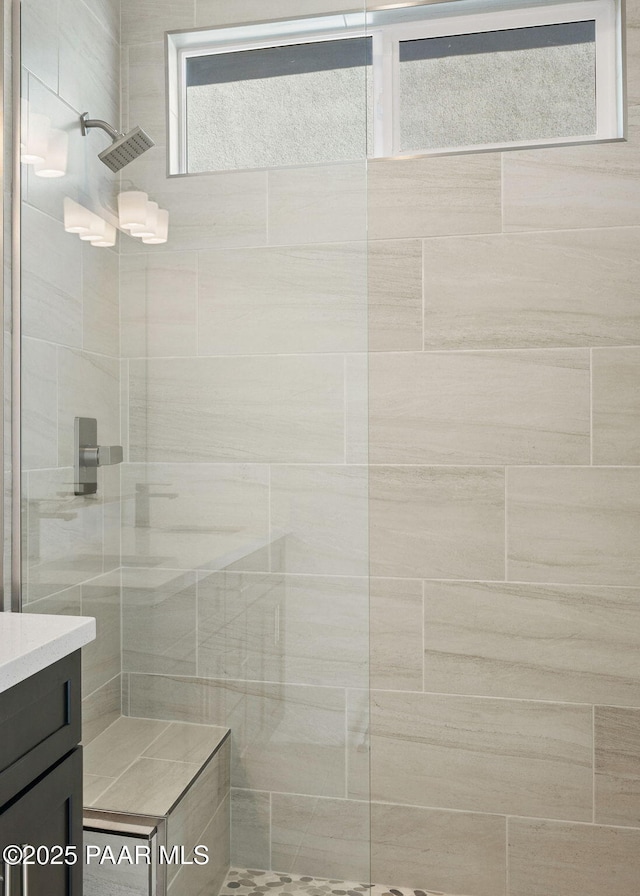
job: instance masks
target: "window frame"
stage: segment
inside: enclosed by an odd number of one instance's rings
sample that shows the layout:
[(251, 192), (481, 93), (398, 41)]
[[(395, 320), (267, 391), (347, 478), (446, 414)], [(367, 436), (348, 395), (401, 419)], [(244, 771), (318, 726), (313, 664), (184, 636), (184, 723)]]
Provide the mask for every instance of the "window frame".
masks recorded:
[[(373, 125), (373, 151), (370, 158), (408, 158), (624, 140), (624, 85), (622, 59), (620, 0), (570, 0), (558, 3), (493, 3), (489, 0), (454, 0), (449, 2), (403, 7), (401, 20), (394, 21), (398, 8), (366, 13), (349, 13), (253, 24), (167, 33), (168, 175), (191, 175), (187, 168), (187, 98), (186, 75), (188, 58), (359, 37), (372, 39)], [(595, 21), (596, 87), (596, 134), (444, 147), (400, 152), (399, 47), (402, 41), (424, 39), (586, 21)]]

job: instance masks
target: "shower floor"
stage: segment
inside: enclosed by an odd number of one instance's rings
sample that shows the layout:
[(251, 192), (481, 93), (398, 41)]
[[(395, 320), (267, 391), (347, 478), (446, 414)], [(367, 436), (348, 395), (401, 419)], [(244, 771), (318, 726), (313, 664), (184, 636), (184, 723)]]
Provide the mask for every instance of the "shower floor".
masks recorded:
[(270, 871), (260, 871), (231, 868), (220, 890), (220, 896), (276, 896), (364, 896), (368, 894), (375, 896), (443, 896), (443, 894), (428, 890), (394, 887), (392, 888), (377, 884), (370, 884), (281, 873)]

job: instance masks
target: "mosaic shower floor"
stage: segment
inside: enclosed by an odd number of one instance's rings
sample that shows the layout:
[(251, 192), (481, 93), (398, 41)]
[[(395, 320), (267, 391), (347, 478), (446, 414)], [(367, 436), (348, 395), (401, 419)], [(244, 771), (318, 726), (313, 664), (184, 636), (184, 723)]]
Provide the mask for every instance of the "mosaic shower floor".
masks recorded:
[(266, 871), (260, 871), (231, 868), (220, 890), (220, 896), (276, 896), (364, 896), (369, 893), (373, 896), (443, 896), (443, 894), (419, 889), (388, 887), (382, 885), (303, 876)]

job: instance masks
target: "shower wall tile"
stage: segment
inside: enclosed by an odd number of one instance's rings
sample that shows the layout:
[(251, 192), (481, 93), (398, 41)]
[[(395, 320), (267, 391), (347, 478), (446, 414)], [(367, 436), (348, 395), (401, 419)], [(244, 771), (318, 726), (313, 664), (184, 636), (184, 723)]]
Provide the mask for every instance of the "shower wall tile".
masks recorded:
[(205, 677), (287, 682), (301, 684), (365, 688), (368, 682), (368, 659), (369, 597), (367, 579), (237, 573), (225, 571), (201, 576), (198, 585), (198, 675)]
[[(273, 169), (268, 172), (269, 205), (268, 210), (268, 240), (270, 245), (298, 245), (302, 243), (334, 243), (338, 241), (365, 241), (367, 228), (367, 173), (366, 164), (363, 160), (355, 162)], [(366, 247), (362, 246), (361, 252), (366, 253)]]
[(192, 356), (197, 354), (197, 304), (198, 254), (194, 252), (168, 252), (157, 255), (146, 254), (121, 256), (120, 265), (121, 324), (122, 328), (122, 354), (126, 357)]
[(194, 16), (195, 5), (194, 0), (139, 0), (134, 4), (123, 2), (121, 16), (121, 37), (123, 45), (163, 40), (165, 31), (185, 29), (192, 27), (195, 23)]
[(120, 572), (106, 574), (81, 585), (82, 606), (80, 615), (95, 617), (98, 634), (97, 638), (82, 650), (82, 677), (83, 693), (86, 697), (120, 674), (121, 670), (121, 612), (122, 608)]
[(372, 695), (371, 721), (372, 765), (372, 800), (473, 811), (590, 821), (592, 817), (592, 707), (545, 703), (374, 691)]
[(120, 51), (117, 41), (112, 38), (82, 0), (59, 0), (58, 40), (59, 44), (59, 95), (80, 114), (88, 110), (92, 118), (104, 119), (115, 124), (119, 124), (119, 73)]
[(122, 571), (123, 671), (193, 675), (196, 670), (197, 621), (196, 616), (196, 573), (154, 569), (126, 569)]
[(131, 566), (166, 567), (175, 569), (220, 568), (234, 561), (240, 569), (245, 561), (252, 568), (251, 553), (259, 546), (267, 545), (269, 537), (269, 489), (268, 468), (257, 465), (229, 464), (128, 464), (123, 467), (123, 499), (122, 530), (123, 564)]
[(119, 364), (117, 360), (96, 354), (58, 348), (58, 465), (63, 466), (72, 466), (74, 462), (74, 420), (76, 416), (97, 418), (99, 445), (120, 445)]
[(304, 16), (337, 12), (343, 12), (350, 7), (356, 11), (362, 11), (363, 5), (357, 0), (345, 3), (344, 0), (234, 0), (233, 9), (223, 0), (196, 0), (197, 24), (207, 26), (217, 26), (273, 19)]
[(558, 352), (416, 353), (374, 353), (370, 360), (370, 457), (372, 463), (413, 464), (445, 464), (590, 463), (590, 366), (588, 350)]
[(150, 360), (130, 362), (131, 438), (131, 460), (154, 462), (228, 462), (341, 463), (344, 457), (344, 378), (342, 356), (319, 355)]
[(370, 550), (372, 575), (381, 577), (499, 579), (504, 578), (504, 471), (497, 468), (373, 466), (370, 471)]
[(476, 896), (505, 896), (506, 864), (506, 819), (499, 816), (447, 811), (377, 803), (371, 805), (371, 841), (372, 862), (371, 879), (375, 881), (391, 880), (395, 886), (464, 893), (472, 893)]
[(440, 236), (452, 234), (501, 232), (501, 157), (498, 152), (468, 156), (431, 157), (407, 160), (373, 160), (368, 166), (369, 238), (374, 240)]
[[(421, 581), (406, 579), (387, 579), (373, 578), (370, 583), (370, 602), (371, 622), (369, 635), (370, 639), (370, 686), (377, 689), (421, 691), (423, 687), (423, 598)], [(435, 690), (427, 678), (427, 690)]]
[(57, 466), (57, 348), (49, 343), (29, 338), (23, 338), (21, 363), (22, 369), (22, 470)]
[(270, 793), (234, 788), (231, 792), (231, 864), (236, 867), (247, 868), (254, 865), (262, 869), (271, 868), (271, 858), (270, 826), (271, 820)]
[(370, 874), (369, 845), (369, 831), (370, 810), (368, 803), (348, 800), (322, 799), (288, 794), (272, 794), (272, 867), (289, 873), (348, 879), (367, 880)]
[(364, 576), (368, 571), (368, 479), (366, 466), (274, 465), (271, 469), (271, 537), (282, 536), (286, 538), (286, 550), (282, 572)]
[(615, 465), (619, 464), (640, 465), (640, 391), (638, 387), (640, 380), (640, 347), (593, 350), (593, 463)]
[(346, 693), (347, 705), (347, 798), (357, 800), (369, 801), (371, 784), (370, 773), (370, 692), (368, 688), (362, 689), (348, 689)]
[(79, 348), (82, 341), (82, 244), (75, 235), (66, 233), (61, 223), (24, 204), (22, 206), (22, 323), (24, 335)]
[(26, 0), (22, 3), (21, 14), (21, 28), (22, 40), (21, 44), (22, 66), (31, 72), (54, 92), (58, 91), (58, 16), (59, 0)]
[(77, 616), (82, 615), (82, 591), (80, 586), (75, 586), (58, 593), (33, 602), (27, 603), (23, 606), (23, 612), (48, 615), (66, 615)]
[(120, 331), (118, 282), (119, 276), (119, 257), (115, 252), (96, 249), (85, 242), (83, 246), (82, 260), (83, 290), (83, 347), (85, 351), (94, 352), (118, 358), (120, 353)]
[(120, 37), (121, 0), (91, 0), (91, 3), (87, 3), (87, 0), (84, 1), (107, 30), (112, 39), (119, 43)]
[[(123, 105), (126, 116), (125, 127), (130, 129), (137, 125), (142, 127), (149, 135), (157, 146), (167, 146), (166, 124), (167, 118), (165, 89), (166, 77), (165, 46), (162, 40), (155, 43), (146, 42), (128, 47), (128, 88), (123, 94)], [(123, 2), (123, 8), (128, 4)]]
[(637, 107), (629, 107), (628, 112), (629, 143), (608, 143), (551, 149), (518, 151), (506, 153), (504, 157), (504, 216), (505, 230), (557, 230), (577, 228), (617, 227), (640, 224), (640, 142), (639, 137), (640, 119)]
[(86, 746), (121, 716), (121, 704), (122, 676), (118, 675), (113, 679), (82, 701), (82, 731), (83, 735), (82, 742)]
[(595, 820), (599, 823), (640, 827), (640, 711), (598, 705), (595, 709)]
[(227, 718), (234, 705), (242, 702), (244, 696), (240, 690), (226, 687), (224, 682), (184, 676), (173, 676), (154, 674), (134, 674), (129, 674), (129, 714), (134, 717), (154, 718), (160, 720), (172, 720), (196, 724), (227, 725)]
[(535, 896), (552, 892), (558, 896), (619, 896), (633, 893), (640, 878), (640, 830), (588, 825), (579, 825), (549, 821), (518, 819), (509, 819), (508, 831), (509, 843), (508, 847), (510, 896)]
[(380, 240), (368, 242), (369, 351), (422, 351), (422, 244), (420, 240)]
[(28, 498), (25, 516), (28, 533), (28, 550), (25, 558), (24, 579), (26, 599), (30, 601), (51, 595), (101, 574), (103, 570), (103, 508), (99, 498), (77, 498), (73, 494), (74, 476), (73, 468), (63, 468), (55, 470), (34, 471), (28, 474)]
[(520, 584), (446, 582), (426, 582), (424, 628), (425, 687), (426, 691), (584, 703), (603, 702), (640, 706), (640, 659), (637, 644), (640, 627), (640, 592), (636, 589), (560, 585), (548, 586)]
[(638, 527), (640, 520), (640, 469), (628, 468), (516, 468), (509, 470), (507, 478), (508, 578), (516, 581), (621, 585), (636, 586), (640, 575), (640, 558), (638, 554)]
[(609, 229), (462, 237), (424, 241), (425, 288), (425, 349), (465, 349), (583, 347), (626, 344), (640, 341), (640, 315), (636, 298), (636, 284), (640, 273), (636, 250), (640, 229), (613, 227)]
[(200, 253), (198, 320), (199, 354), (204, 355), (248, 354), (267, 354), (307, 352), (367, 351), (367, 301), (366, 244), (362, 242), (305, 247), (243, 249)]
[(345, 432), (345, 463), (350, 464), (367, 464), (369, 453), (369, 387), (368, 383), (369, 373), (369, 364), (368, 353), (350, 353), (345, 356), (345, 395), (346, 409)]
[(146, 251), (152, 254), (170, 251), (257, 246), (265, 245), (267, 240), (267, 175), (265, 171), (227, 172), (200, 176), (168, 178), (165, 151), (161, 145), (157, 145), (127, 167), (128, 176), (135, 187), (148, 193), (160, 206), (170, 211), (169, 238), (167, 244), (146, 247), (137, 240), (126, 236), (122, 241), (122, 254), (135, 254)]

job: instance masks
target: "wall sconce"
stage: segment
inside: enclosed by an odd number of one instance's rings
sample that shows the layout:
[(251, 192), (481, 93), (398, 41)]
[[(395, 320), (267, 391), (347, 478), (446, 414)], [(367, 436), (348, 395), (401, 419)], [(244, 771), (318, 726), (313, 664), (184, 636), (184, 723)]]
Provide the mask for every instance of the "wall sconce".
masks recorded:
[(61, 130), (53, 129), (49, 131), (48, 144), (45, 157), (42, 161), (35, 162), (34, 167), (35, 174), (40, 177), (47, 178), (53, 178), (65, 176), (67, 168), (68, 146), (68, 137), (67, 133)]
[(167, 210), (159, 209), (158, 204), (150, 200), (145, 192), (139, 191), (126, 191), (118, 195), (119, 227), (133, 237), (140, 238), (145, 244), (154, 245), (167, 242), (169, 214)]
[(98, 215), (69, 198), (65, 196), (64, 203), (64, 223), (65, 231), (77, 234), (82, 241), (90, 242), (94, 247), (111, 247), (115, 245), (116, 239), (116, 228)]
[(21, 150), (21, 161), (26, 164), (44, 163), (47, 154), (49, 137), (51, 126), (50, 120), (46, 116), (29, 111), (27, 106), (26, 112), (23, 106)]

